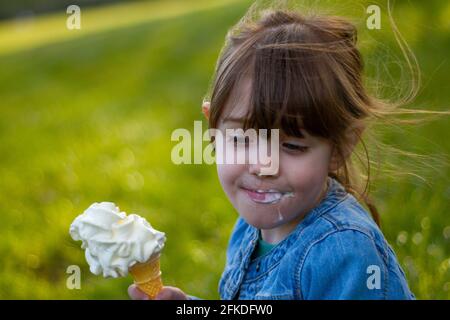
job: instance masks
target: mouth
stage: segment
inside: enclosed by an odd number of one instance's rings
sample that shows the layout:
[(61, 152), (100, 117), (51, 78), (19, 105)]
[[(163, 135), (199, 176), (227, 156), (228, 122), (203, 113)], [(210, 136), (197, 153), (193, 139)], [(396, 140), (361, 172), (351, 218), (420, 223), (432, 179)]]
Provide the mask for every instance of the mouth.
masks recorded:
[(253, 202), (261, 204), (274, 204), (279, 202), (285, 198), (294, 196), (293, 192), (285, 192), (277, 190), (272, 189), (268, 190), (262, 190), (260, 189), (256, 190), (242, 187), (243, 191), (245, 191), (248, 196)]

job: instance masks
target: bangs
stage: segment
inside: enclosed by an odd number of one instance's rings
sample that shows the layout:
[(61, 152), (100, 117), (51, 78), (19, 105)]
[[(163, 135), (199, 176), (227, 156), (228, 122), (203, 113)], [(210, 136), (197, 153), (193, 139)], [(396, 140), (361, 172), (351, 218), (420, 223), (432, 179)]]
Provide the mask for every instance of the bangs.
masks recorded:
[(343, 117), (345, 106), (348, 102), (343, 93), (342, 77), (337, 76), (339, 66), (335, 63), (327, 44), (318, 42), (311, 33), (305, 32), (300, 25), (293, 24), (265, 32), (261, 35), (238, 44), (230, 43), (236, 50), (225, 50), (226, 54), (218, 69), (218, 75), (214, 88), (222, 88), (213, 92), (211, 107), (210, 128), (216, 128), (220, 118), (229, 117), (232, 111), (238, 113), (243, 122), (243, 129), (267, 129), (270, 136), (270, 129), (278, 129), (285, 135), (303, 138), (302, 130), (314, 136), (332, 139), (337, 132), (342, 132), (348, 121)]
[[(252, 82), (249, 106), (244, 125), (245, 128), (266, 129), (279, 129), (288, 136), (303, 137), (301, 128), (313, 135), (329, 138), (332, 118), (327, 117), (325, 111), (336, 104), (335, 80), (327, 67), (325, 53), (303, 50), (295, 50), (283, 48), (266, 48), (262, 47), (256, 49), (252, 74)], [(272, 39), (268, 38), (267, 42), (271, 43)]]

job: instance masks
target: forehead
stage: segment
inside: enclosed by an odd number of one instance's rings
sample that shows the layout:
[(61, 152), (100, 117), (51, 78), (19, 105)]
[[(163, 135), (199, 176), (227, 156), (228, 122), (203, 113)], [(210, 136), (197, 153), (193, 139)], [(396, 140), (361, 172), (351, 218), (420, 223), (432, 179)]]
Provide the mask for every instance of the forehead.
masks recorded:
[(230, 119), (243, 119), (247, 116), (250, 106), (250, 101), (252, 90), (252, 82), (249, 77), (245, 77), (239, 81), (237, 81), (233, 87), (225, 105), (222, 113), (220, 117), (220, 123), (224, 123)]
[[(244, 76), (241, 80), (236, 82), (229, 96), (225, 105), (219, 121), (219, 126), (227, 126), (231, 125), (242, 124), (245, 118), (249, 116), (250, 103), (253, 90), (252, 83), (252, 79), (248, 76)], [(300, 128), (300, 131), (303, 136), (297, 138), (304, 139), (311, 139), (315, 138), (305, 130)], [(280, 137), (288, 136), (280, 129)]]

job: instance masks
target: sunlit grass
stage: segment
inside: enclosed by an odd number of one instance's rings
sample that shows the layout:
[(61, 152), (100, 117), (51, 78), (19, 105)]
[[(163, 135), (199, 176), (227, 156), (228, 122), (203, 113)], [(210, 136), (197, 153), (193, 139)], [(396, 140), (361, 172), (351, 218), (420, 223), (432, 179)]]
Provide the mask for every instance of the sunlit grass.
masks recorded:
[(81, 29), (77, 30), (70, 30), (66, 28), (66, 21), (69, 16), (63, 9), (60, 13), (55, 13), (34, 17), (18, 19), (4, 22), (0, 22), (0, 54), (11, 53), (17, 51), (44, 45), (58, 41), (73, 39), (95, 33), (107, 31), (113, 29), (123, 28), (150, 21), (155, 20), (165, 19), (179, 15), (202, 11), (230, 4), (237, 0), (217, 0), (213, 1), (205, 0), (179, 0), (163, 1), (120, 3), (113, 5), (87, 9), (81, 8)]

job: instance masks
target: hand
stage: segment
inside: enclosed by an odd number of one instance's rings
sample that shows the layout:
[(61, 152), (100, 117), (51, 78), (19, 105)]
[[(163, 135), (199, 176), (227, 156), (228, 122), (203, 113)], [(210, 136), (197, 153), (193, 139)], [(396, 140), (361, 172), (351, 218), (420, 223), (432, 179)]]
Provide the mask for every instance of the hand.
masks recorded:
[[(169, 286), (164, 286), (155, 298), (154, 300), (187, 300), (188, 298), (184, 292), (178, 288)], [(128, 289), (128, 294), (132, 300), (150, 300), (149, 296), (148, 296), (143, 292), (134, 284), (131, 284)]]

